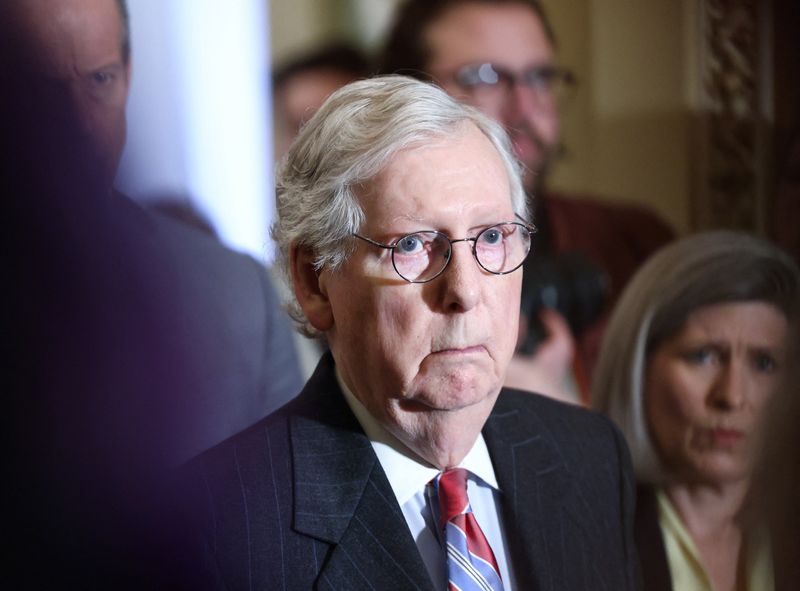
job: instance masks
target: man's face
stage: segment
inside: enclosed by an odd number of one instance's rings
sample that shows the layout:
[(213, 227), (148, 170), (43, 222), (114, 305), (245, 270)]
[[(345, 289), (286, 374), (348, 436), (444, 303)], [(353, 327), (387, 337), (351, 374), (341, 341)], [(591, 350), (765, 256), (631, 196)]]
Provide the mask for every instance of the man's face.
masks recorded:
[(346, 84), (355, 80), (355, 75), (345, 71), (332, 68), (320, 68), (308, 70), (295, 74), (285, 81), (283, 88), (275, 95), (276, 107), (276, 120), (275, 125), (278, 132), (276, 151), (276, 158), (282, 157), (288, 150), (303, 124), (309, 120), (331, 94)]
[(554, 63), (553, 49), (539, 18), (530, 8), (520, 4), (488, 5), (477, 2), (455, 7), (447, 11), (427, 29), (425, 37), (432, 55), (426, 69), (443, 87), (447, 92), (462, 101), (475, 106), (505, 126), (512, 140), (517, 157), (526, 167), (525, 186), (532, 190), (535, 181), (545, 170), (557, 146), (559, 138), (559, 119), (554, 97), (546, 91), (539, 91), (517, 83), (506, 91), (500, 89), (468, 91), (454, 80), (455, 73), (464, 66), (489, 63), (517, 76), (533, 68), (552, 67)]
[(67, 105), (60, 105), (72, 113), (74, 124), (83, 141), (87, 142), (109, 187), (112, 183), (124, 144), (126, 132), (125, 109), (129, 84), (129, 65), (122, 57), (122, 23), (116, 2), (112, 0), (26, 0), (13, 9), (31, 57), (29, 76), (38, 79), (54, 100), (63, 100)]
[[(437, 451), (447, 447), (447, 425), (478, 431), (485, 421), (500, 390), (516, 341), (522, 272), (494, 276), (481, 269), (472, 255), (470, 241), (452, 245), (452, 258), (444, 273), (427, 284), (405, 283), (393, 269), (390, 251), (358, 240), (354, 253), (338, 272), (323, 271), (319, 281), (330, 302), (334, 325), (326, 332), (334, 357), (347, 385), (380, 423), (424, 459), (437, 458)], [(360, 196), (366, 220), (359, 234), (387, 244), (418, 230), (438, 230), (455, 239), (475, 236), (484, 227), (514, 219), (507, 173), (491, 142), (471, 123), (456, 135), (400, 152)]]

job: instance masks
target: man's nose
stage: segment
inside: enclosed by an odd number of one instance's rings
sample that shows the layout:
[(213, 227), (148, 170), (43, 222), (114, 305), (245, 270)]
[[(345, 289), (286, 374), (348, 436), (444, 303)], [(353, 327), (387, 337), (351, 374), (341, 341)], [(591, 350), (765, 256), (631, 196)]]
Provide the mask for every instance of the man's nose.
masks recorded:
[(504, 113), (508, 122), (517, 121), (521, 119), (528, 120), (543, 113), (550, 108), (547, 95), (548, 91), (544, 89), (534, 89), (527, 86), (519, 80), (514, 80), (509, 86), (504, 96)]
[(441, 278), (441, 283), (443, 287), (443, 304), (446, 311), (459, 312), (464, 312), (476, 306), (480, 299), (480, 293), (482, 273), (472, 253), (472, 243), (468, 241), (461, 241), (451, 244), (450, 261)]

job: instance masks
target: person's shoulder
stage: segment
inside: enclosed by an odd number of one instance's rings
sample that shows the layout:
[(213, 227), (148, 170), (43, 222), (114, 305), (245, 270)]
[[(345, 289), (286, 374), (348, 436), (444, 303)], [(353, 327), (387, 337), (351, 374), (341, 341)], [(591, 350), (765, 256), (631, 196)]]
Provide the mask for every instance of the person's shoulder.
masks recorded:
[[(333, 378), (333, 362), (329, 353), (321, 359), (316, 370), (299, 394), (263, 418), (194, 457), (188, 464), (210, 468), (214, 466), (228, 466), (233, 462), (240, 463), (265, 461), (264, 453), (270, 447), (272, 457), (290, 456), (291, 424), (301, 421), (327, 425), (342, 419), (348, 425), (354, 420)], [(349, 424), (347, 418), (351, 419)]]
[(250, 271), (260, 267), (257, 261), (251, 255), (237, 251), (225, 245), (216, 237), (157, 211), (147, 211), (158, 234), (159, 239), (176, 254), (191, 257), (199, 256), (204, 257), (202, 261), (204, 265), (212, 264)]
[(504, 387), (501, 391), (497, 401), (496, 410), (500, 412), (517, 410), (521, 412), (534, 413), (541, 416), (562, 418), (566, 420), (576, 420), (593, 422), (599, 420), (605, 422), (609, 419), (597, 412), (582, 406), (553, 398), (548, 396), (533, 392)]
[(270, 445), (278, 455), (288, 453), (289, 439), (289, 426), (292, 417), (303, 414), (304, 397), (301, 395), (291, 400), (250, 426), (234, 434), (199, 454), (187, 462), (186, 466), (195, 469), (202, 467), (203, 471), (224, 471), (234, 464), (242, 465), (246, 463), (263, 459), (263, 453)]
[(558, 192), (549, 192), (541, 197), (545, 207), (551, 216), (565, 216), (587, 218), (606, 224), (611, 223), (616, 225), (633, 226), (645, 225), (650, 231), (655, 231), (666, 238), (674, 236), (674, 231), (658, 212), (645, 204), (627, 201), (614, 200), (590, 194), (581, 194)]
[(545, 432), (553, 439), (565, 443), (582, 445), (587, 441), (593, 441), (595, 445), (604, 442), (616, 448), (621, 440), (619, 430), (609, 418), (599, 412), (577, 405), (558, 400), (539, 394), (504, 387), (499, 396), (494, 413), (499, 414), (516, 412), (521, 414), (523, 419), (530, 427), (532, 431)]

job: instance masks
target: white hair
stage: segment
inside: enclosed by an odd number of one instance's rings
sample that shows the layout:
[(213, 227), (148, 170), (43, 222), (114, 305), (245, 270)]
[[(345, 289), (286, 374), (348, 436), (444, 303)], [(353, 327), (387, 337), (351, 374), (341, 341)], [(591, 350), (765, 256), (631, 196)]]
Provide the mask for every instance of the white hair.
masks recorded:
[[(359, 231), (365, 217), (354, 189), (374, 179), (398, 152), (438, 139), (462, 135), (465, 125), (474, 124), (492, 143), (504, 164), (510, 187), (510, 199), (515, 213), (529, 220), (526, 198), (521, 181), (519, 165), (514, 156), (507, 136), (502, 127), (476, 109), (457, 102), (436, 86), (404, 76), (391, 75), (353, 82), (333, 93), (302, 130), (292, 145), (277, 172), (277, 219), (272, 228), (272, 235), (279, 248), (281, 264), (290, 280), (288, 266), (290, 249), (294, 245), (313, 251), (315, 269), (337, 270), (352, 252), (351, 235)], [(300, 331), (309, 336), (318, 336), (292, 295), (288, 311), (298, 323)]]
[(790, 321), (795, 313), (800, 290), (800, 273), (791, 258), (771, 243), (743, 233), (727, 231), (712, 231), (694, 234), (664, 247), (645, 263), (626, 287), (617, 303), (604, 335), (600, 356), (593, 375), (591, 399), (593, 407), (611, 417), (624, 433), (631, 452), (635, 472), (639, 481), (657, 484), (664, 480), (665, 473), (649, 431), (645, 408), (644, 382), (647, 362), (658, 346), (681, 330), (690, 314), (699, 308), (725, 302), (761, 301), (775, 305)]

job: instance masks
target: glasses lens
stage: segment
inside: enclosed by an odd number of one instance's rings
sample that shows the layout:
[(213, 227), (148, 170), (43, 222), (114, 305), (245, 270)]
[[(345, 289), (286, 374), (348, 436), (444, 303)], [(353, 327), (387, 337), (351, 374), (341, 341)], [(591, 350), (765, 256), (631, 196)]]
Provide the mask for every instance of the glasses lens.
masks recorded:
[(501, 274), (508, 273), (518, 268), (524, 261), (530, 250), (531, 240), (530, 231), (522, 224), (512, 222), (495, 225), (485, 229), (475, 239), (475, 255), (479, 264), (490, 273)]
[(392, 251), (392, 260), (397, 273), (409, 282), (424, 282), (432, 279), (442, 272), (447, 264), (450, 254), (450, 242), (443, 234), (433, 231), (423, 231), (407, 235), (399, 239)]
[(459, 83), (466, 88), (474, 88), (482, 86), (489, 86), (496, 85), (500, 80), (501, 76), (496, 67), (489, 63), (475, 64), (464, 66), (456, 72), (456, 78)]
[(540, 93), (547, 93), (557, 100), (561, 100), (571, 93), (575, 83), (573, 75), (567, 70), (551, 67), (537, 67), (529, 70), (523, 73), (520, 78), (521, 82), (530, 88)]

